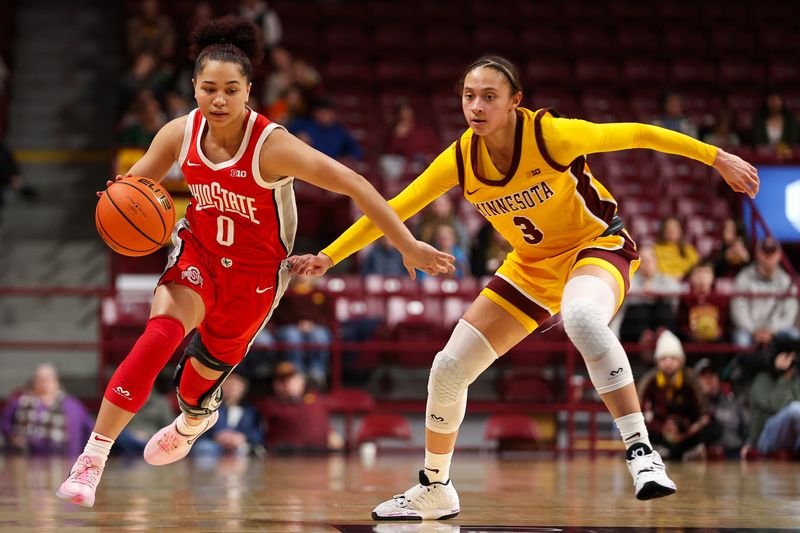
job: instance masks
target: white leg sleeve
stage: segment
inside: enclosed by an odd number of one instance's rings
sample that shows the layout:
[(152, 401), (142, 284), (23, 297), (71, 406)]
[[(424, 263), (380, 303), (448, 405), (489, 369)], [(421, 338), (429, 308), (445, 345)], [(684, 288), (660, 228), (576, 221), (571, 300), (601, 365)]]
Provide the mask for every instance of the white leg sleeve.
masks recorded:
[(619, 341), (608, 326), (615, 311), (615, 295), (611, 288), (602, 279), (589, 275), (581, 275), (573, 278), (566, 284), (562, 300), (561, 312), (566, 333), (585, 360), (591, 381), (599, 393), (604, 394), (621, 388), (633, 382), (633, 377), (628, 358)]
[(444, 349), (437, 354), (433, 362), (428, 383), (428, 397), (426, 407), (426, 427), (435, 432), (449, 434), (458, 430), (465, 414), (467, 398), (467, 387), (487, 368), (499, 357), (483, 334), (473, 326), (462, 319), (458, 323)]

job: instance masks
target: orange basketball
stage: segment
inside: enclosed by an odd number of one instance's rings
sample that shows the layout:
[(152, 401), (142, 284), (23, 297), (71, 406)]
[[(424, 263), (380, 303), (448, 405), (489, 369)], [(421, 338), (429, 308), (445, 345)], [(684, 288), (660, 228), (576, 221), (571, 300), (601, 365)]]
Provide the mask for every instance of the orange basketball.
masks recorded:
[(95, 216), (96, 227), (100, 235), (107, 245), (115, 251), (125, 256), (141, 256), (149, 254), (163, 246), (170, 237), (175, 221), (175, 210), (173, 200), (164, 188), (145, 177), (128, 177), (111, 185), (100, 198), (97, 205)]

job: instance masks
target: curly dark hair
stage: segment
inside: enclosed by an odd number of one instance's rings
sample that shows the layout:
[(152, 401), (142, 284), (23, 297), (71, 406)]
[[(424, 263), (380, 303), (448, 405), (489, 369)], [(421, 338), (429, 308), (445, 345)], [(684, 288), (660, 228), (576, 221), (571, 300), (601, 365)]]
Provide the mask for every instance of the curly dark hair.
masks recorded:
[(196, 28), (193, 32), (190, 52), (192, 57), (196, 57), (193, 75), (196, 79), (197, 74), (202, 70), (208, 61), (215, 60), (235, 63), (239, 65), (244, 76), (249, 80), (251, 75), (252, 64), (259, 64), (263, 57), (263, 52), (257, 27), (252, 23), (240, 17), (230, 15), (222, 18), (212, 20)]

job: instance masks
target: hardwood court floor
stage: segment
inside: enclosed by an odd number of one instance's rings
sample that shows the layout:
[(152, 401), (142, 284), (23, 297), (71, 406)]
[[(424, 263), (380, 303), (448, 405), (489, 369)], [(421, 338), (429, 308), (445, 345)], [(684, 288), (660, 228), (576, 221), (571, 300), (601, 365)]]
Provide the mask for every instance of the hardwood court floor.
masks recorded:
[(420, 458), (417, 454), (379, 454), (375, 462), (363, 462), (356, 456), (208, 460), (185, 460), (170, 466), (152, 467), (140, 460), (128, 461), (114, 456), (109, 460), (93, 510), (62, 502), (53, 495), (72, 462), (60, 459), (0, 458), (0, 531), (104, 532), (109, 531), (263, 531), (278, 532), (325, 531), (459, 531), (474, 530), (466, 526), (598, 526), (680, 528), (783, 528), (800, 531), (800, 464), (783, 462), (676, 463), (667, 466), (680, 491), (675, 496), (643, 503), (633, 499), (631, 481), (622, 458), (533, 459), (458, 453), (452, 473), (461, 498), (462, 512), (457, 518), (445, 522), (420, 524), (386, 523), (375, 529), (369, 512), (380, 501), (408, 488), (415, 480)]

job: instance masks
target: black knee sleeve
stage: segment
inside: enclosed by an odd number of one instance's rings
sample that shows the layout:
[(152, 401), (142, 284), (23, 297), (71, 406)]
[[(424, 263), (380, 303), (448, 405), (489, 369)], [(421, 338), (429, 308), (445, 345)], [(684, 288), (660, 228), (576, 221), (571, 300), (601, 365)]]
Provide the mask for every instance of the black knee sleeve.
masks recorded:
[[(180, 408), (184, 414), (193, 418), (206, 418), (218, 409), (222, 402), (222, 391), (221, 387), (227, 377), (232, 373), (236, 366), (221, 361), (214, 357), (203, 344), (199, 331), (195, 333), (176, 367), (173, 377), (173, 383), (175, 387)], [(191, 356), (210, 369), (222, 372), (222, 374), (211, 388), (198, 399), (198, 405), (193, 405), (185, 401), (180, 394), (180, 381), (185, 365), (190, 364), (189, 360)]]

